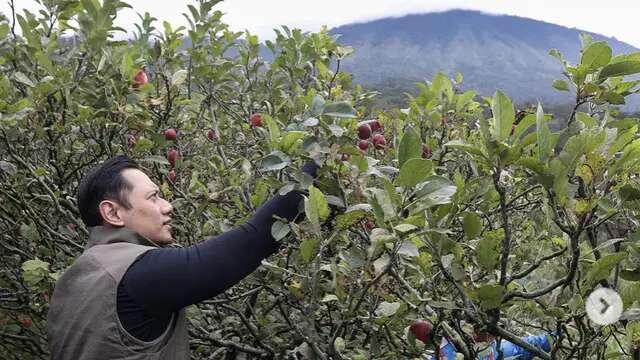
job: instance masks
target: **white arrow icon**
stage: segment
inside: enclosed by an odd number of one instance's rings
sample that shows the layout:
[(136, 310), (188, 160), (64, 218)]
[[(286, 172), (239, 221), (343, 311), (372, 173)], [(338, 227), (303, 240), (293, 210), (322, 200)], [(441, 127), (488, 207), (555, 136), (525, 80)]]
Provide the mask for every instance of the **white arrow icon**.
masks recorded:
[(585, 304), (587, 314), (590, 320), (599, 325), (608, 325), (617, 322), (622, 314), (623, 306), (622, 300), (616, 291), (608, 288), (598, 288), (590, 294)]

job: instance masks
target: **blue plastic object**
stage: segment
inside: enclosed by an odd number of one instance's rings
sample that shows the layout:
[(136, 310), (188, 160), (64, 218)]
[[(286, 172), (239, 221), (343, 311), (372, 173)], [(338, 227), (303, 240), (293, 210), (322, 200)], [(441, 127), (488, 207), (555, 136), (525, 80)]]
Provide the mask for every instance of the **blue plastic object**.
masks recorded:
[[(531, 360), (534, 356), (527, 350), (517, 345), (507, 341), (503, 340), (501, 342), (501, 348), (505, 358), (514, 357), (519, 360)], [(522, 340), (547, 352), (550, 351), (551, 347), (548, 338), (549, 334), (543, 334), (541, 335), (536, 335), (523, 337)], [(456, 347), (445, 339), (442, 343), (440, 349), (440, 358), (438, 359), (432, 356), (432, 360), (456, 360)], [(498, 354), (495, 341), (493, 342), (491, 352), (487, 355), (478, 357), (477, 360), (492, 360), (496, 359)]]

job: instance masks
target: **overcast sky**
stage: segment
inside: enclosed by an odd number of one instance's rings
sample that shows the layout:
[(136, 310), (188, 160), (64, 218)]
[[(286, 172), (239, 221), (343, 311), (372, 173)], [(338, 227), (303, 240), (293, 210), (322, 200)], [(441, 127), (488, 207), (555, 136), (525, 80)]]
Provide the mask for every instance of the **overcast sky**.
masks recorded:
[[(611, 36), (640, 48), (640, 32), (638, 25), (640, 18), (640, 0), (445, 0), (268, 0), (227, 0), (214, 7), (227, 14), (222, 19), (234, 30), (247, 30), (259, 36), (261, 40), (273, 38), (273, 29), (282, 24), (316, 32), (323, 24), (331, 27), (385, 17), (444, 10), (456, 8), (481, 10), (488, 13), (516, 15), (589, 31)], [(167, 20), (174, 24), (187, 24), (181, 13), (188, 12), (186, 5), (198, 3), (196, 1), (178, 0), (165, 1), (159, 0), (124, 0), (134, 8), (120, 12), (116, 23), (129, 31), (133, 28), (132, 24), (139, 21), (136, 13), (148, 12), (160, 20)], [(39, 7), (34, 0), (14, 0), (18, 9), (25, 8), (35, 12)], [(8, 14), (8, 0), (0, 0), (0, 11)]]

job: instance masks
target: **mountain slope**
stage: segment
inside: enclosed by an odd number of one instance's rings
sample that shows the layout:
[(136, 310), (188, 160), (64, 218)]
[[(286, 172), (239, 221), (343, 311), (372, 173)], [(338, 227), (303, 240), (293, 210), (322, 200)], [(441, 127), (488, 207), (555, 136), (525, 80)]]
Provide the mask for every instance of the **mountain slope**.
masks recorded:
[[(482, 94), (490, 95), (498, 88), (504, 90), (517, 101), (540, 101), (557, 104), (571, 102), (571, 95), (551, 88), (552, 80), (562, 78), (560, 62), (547, 54), (552, 47), (560, 50), (568, 61), (576, 64), (580, 55), (579, 33), (588, 33), (596, 40), (606, 40), (613, 49), (614, 54), (632, 52), (640, 50), (613, 38), (543, 22), (514, 16), (491, 15), (475, 11), (453, 10), (445, 12), (413, 15), (396, 18), (387, 18), (364, 23), (346, 25), (331, 29), (332, 34), (340, 34), (339, 43), (355, 47), (355, 53), (343, 62), (343, 69), (354, 74), (354, 81), (374, 88), (413, 91), (415, 82), (431, 78), (438, 70), (452, 76), (458, 71), (464, 75), (463, 87), (478, 89)], [(637, 109), (637, 100), (630, 105), (633, 109)]]

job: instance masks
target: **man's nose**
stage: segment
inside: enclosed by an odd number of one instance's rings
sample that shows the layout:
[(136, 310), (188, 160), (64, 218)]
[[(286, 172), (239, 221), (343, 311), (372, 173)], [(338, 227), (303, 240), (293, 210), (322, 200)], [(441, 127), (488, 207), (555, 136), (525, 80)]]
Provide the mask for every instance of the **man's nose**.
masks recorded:
[(173, 209), (173, 207), (169, 201), (163, 199), (165, 203), (164, 212), (165, 213), (172, 213)]

